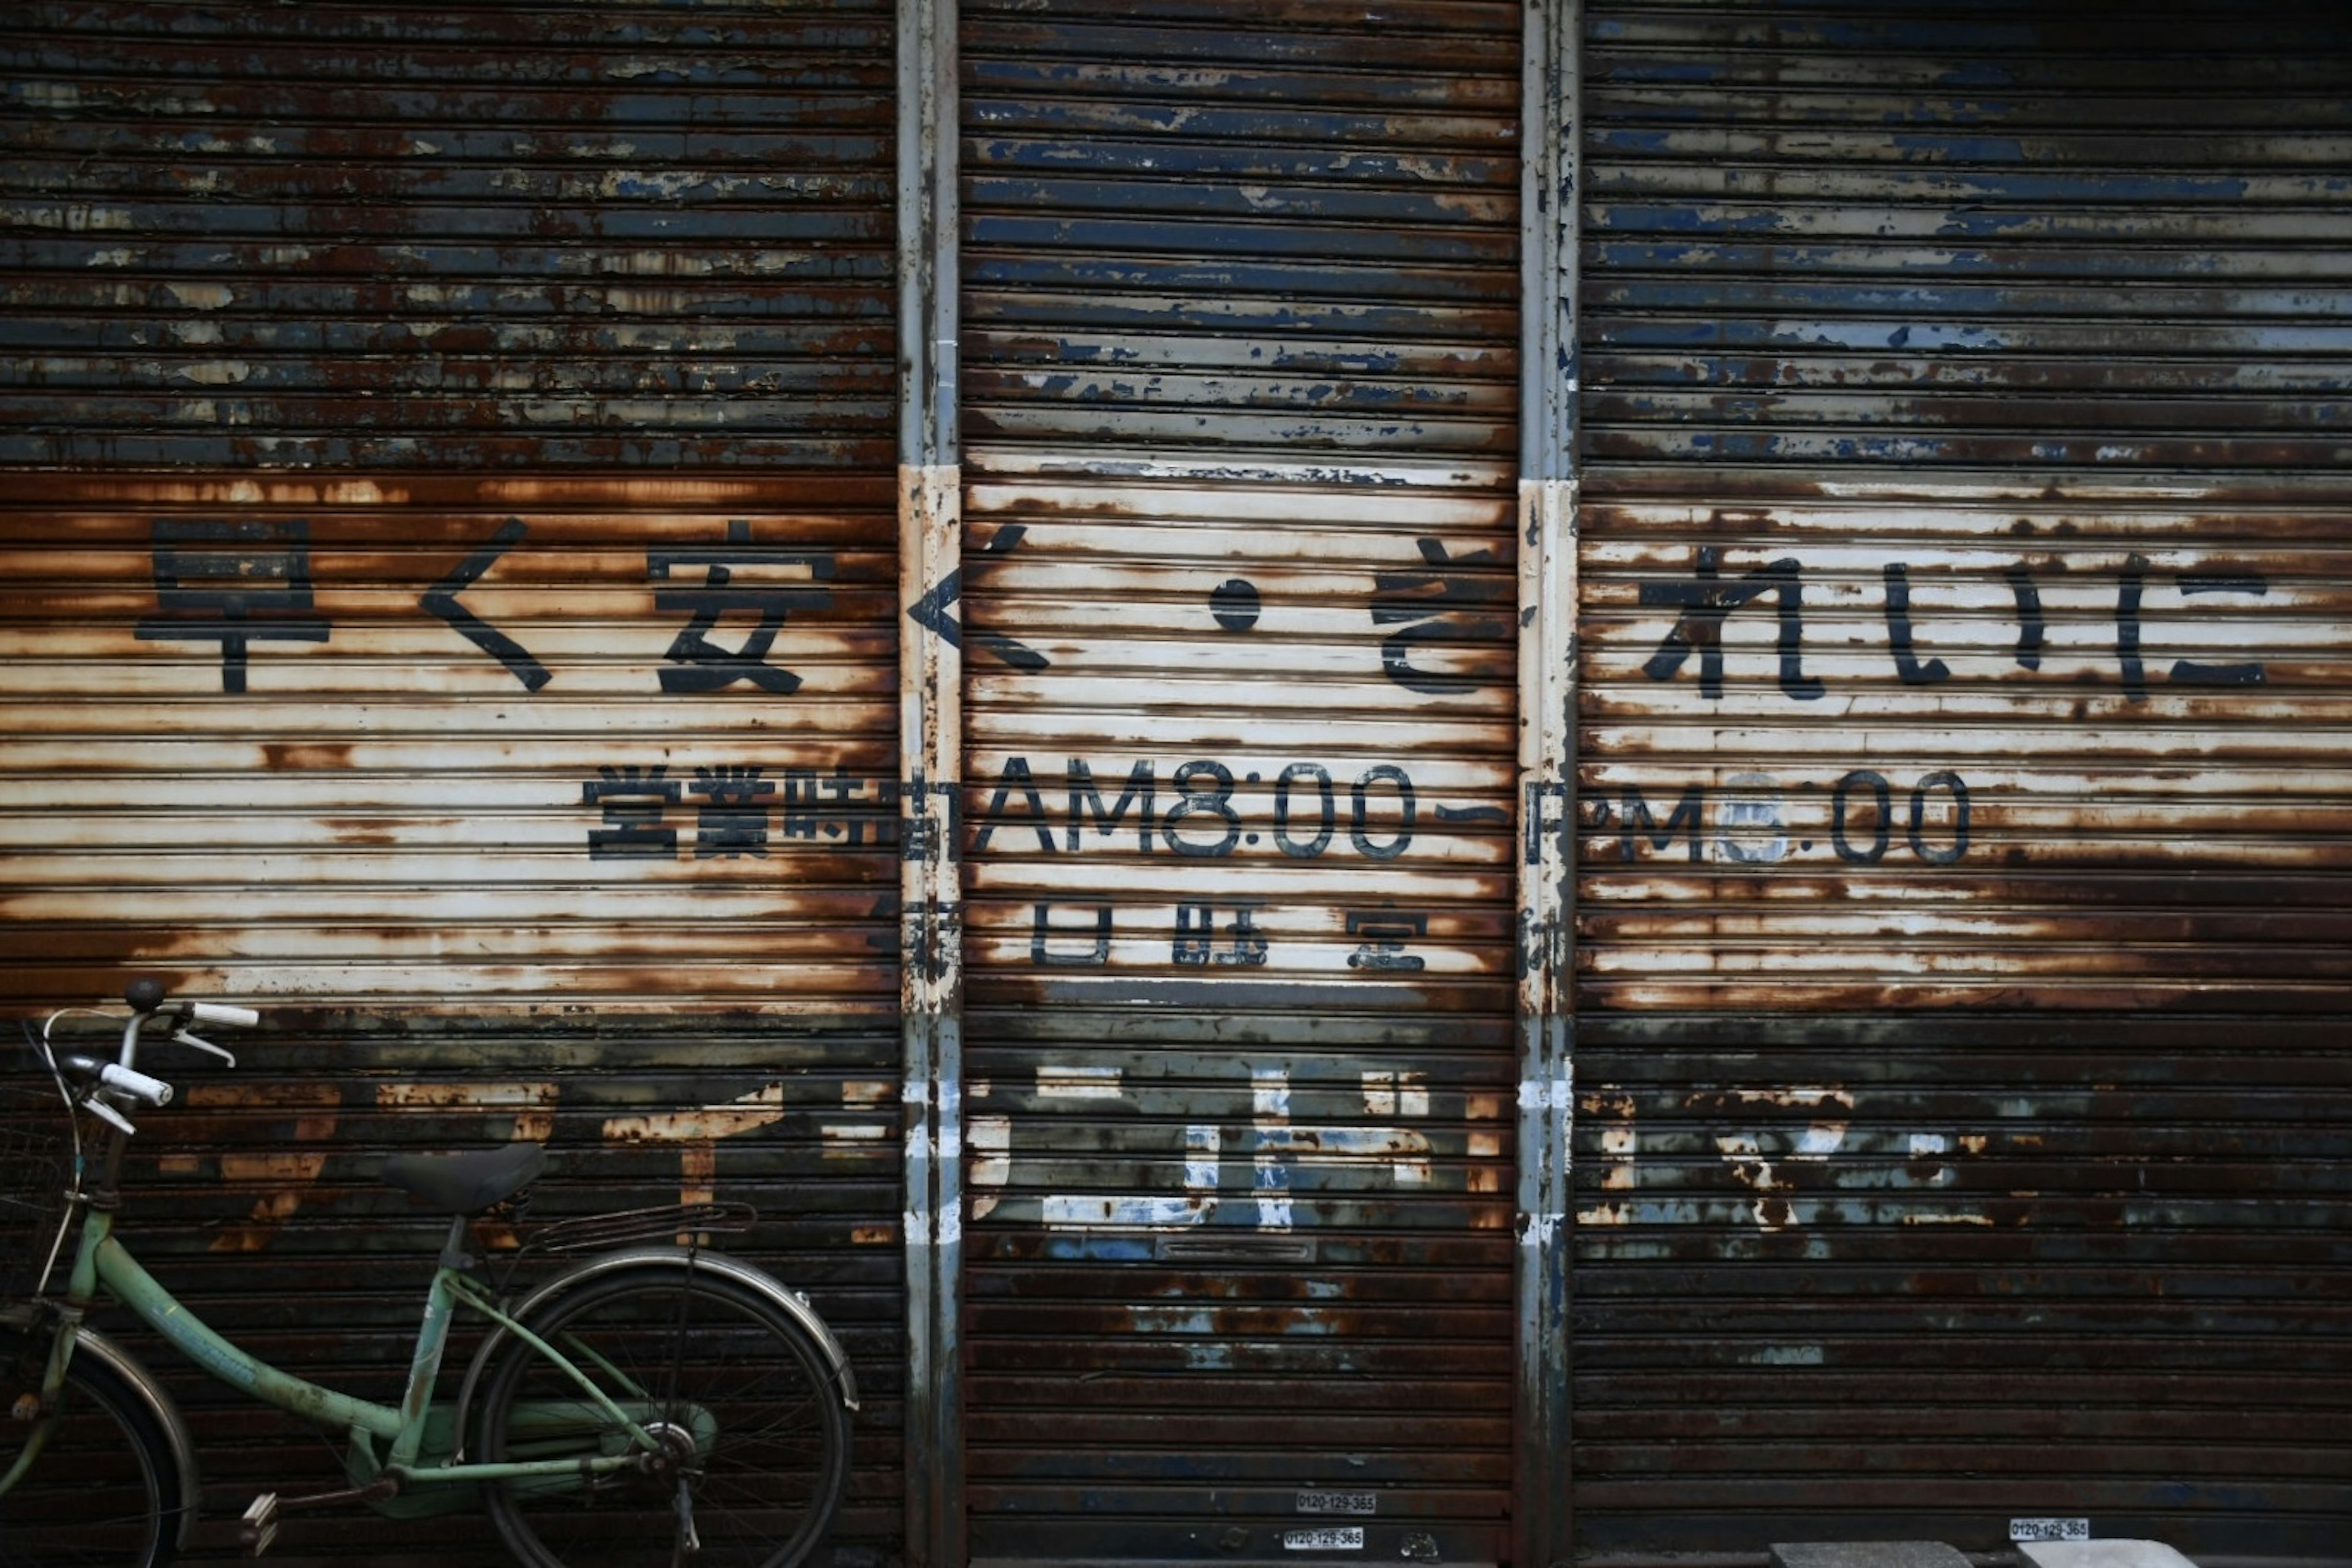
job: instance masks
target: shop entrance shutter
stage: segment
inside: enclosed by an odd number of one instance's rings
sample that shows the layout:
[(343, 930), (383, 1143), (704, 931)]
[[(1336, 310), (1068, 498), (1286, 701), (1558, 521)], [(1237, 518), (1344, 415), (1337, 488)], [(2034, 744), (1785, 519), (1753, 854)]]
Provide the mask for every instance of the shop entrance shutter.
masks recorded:
[[(148, 1117), (128, 1224), (159, 1273), (217, 1325), (294, 1369), (395, 1388), (439, 1226), (372, 1178), (386, 1152), (545, 1138), (559, 1156), (539, 1215), (721, 1194), (764, 1212), (740, 1249), (810, 1292), (851, 1345), (867, 1399), (856, 1495), (837, 1542), (866, 1562), (897, 1549), (901, 1321), (898, 1125), (892, 40), (889, 6), (21, 5), (9, 8), (0, 285), (0, 649), (4, 999), (12, 1016), (119, 994), (132, 973), (265, 1010), (235, 1073), (184, 1062), (184, 1103)], [(256, 1490), (324, 1491), (339, 1472), (308, 1430), (242, 1405), (152, 1346), (191, 1412), (216, 1516), (233, 1519)], [(289, 1521), (277, 1552), (441, 1564), (506, 1562), (486, 1525), (466, 1517), (372, 1533), (341, 1514)]]
[(1580, 1550), (1601, 1560), (1758, 1552), (1770, 1541), (1927, 1536), (1998, 1551), (2015, 1520), (2060, 1519), (2214, 1555), (2339, 1555), (2352, 1534), (2347, 1329), (2347, 698), (2344, 526), (2352, 475), (2344, 416), (2352, 320), (2352, 38), (2339, 7), (1999, 7), (1956, 11), (1603, 4), (1587, 6), (1580, 943), (1574, 1462)]
[(1513, 569), (1519, 13), (1509, 4), (967, 4), (962, 6), (964, 569), (968, 857), (963, 1327), (971, 1549), (975, 1559), (1292, 1561), (1314, 1552), (1494, 1562), (1507, 1535), (1511, 1394)]

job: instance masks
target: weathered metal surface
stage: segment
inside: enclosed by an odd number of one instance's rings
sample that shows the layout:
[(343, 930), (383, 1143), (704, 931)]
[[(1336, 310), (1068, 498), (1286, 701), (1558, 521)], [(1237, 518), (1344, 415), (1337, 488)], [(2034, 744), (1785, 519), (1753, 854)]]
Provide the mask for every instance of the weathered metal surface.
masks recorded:
[[(838, 1537), (850, 1552), (876, 1553), (898, 1533), (892, 1439), (902, 1402), (897, 1079), (887, 1064), (898, 1044), (888, 1015), (788, 1020), (709, 1009), (646, 1015), (622, 1029), (590, 1008), (471, 1018), (444, 1013), (303, 1008), (290, 1004), (269, 1011), (264, 1031), (239, 1040), (239, 1070), (174, 1066), (184, 1100), (146, 1117), (123, 1225), (142, 1255), (204, 1319), (281, 1364), (381, 1398), (396, 1391), (445, 1221), (375, 1180), (375, 1167), (392, 1152), (549, 1141), (557, 1159), (521, 1226), (478, 1232), (497, 1254), (538, 1221), (691, 1196), (709, 1184), (759, 1205), (761, 1225), (728, 1245), (808, 1292), (851, 1352), (864, 1399), (859, 1431), (869, 1450)], [(208, 1501), (194, 1561), (235, 1561), (235, 1515), (261, 1489), (326, 1489), (340, 1483), (336, 1455), (310, 1430), (241, 1400), (144, 1335), (130, 1337), (186, 1409), (203, 1454)], [(489, 1565), (506, 1559), (488, 1522), (472, 1514), (388, 1527), (361, 1510), (336, 1510), (289, 1525), (278, 1543), (289, 1562)]]
[(906, 1559), (912, 1568), (956, 1568), (963, 1554), (961, 1301), (962, 1196), (962, 742), (961, 479), (957, 442), (957, 8), (951, 0), (899, 0), (898, 201), (901, 358), (899, 455), (900, 737), (919, 840), (901, 861), (900, 1002), (904, 1069), (908, 1415), (904, 1460)]
[(417, 10), (329, 4), (286, 8), (44, 2), (14, 6), (0, 53), (8, 160), (0, 168), (0, 461), (49, 465), (362, 466), (529, 469), (586, 466), (850, 466), (887, 472), (893, 459), (892, 23), (887, 0), (785, 10), (754, 4), (606, 5), (572, 11), (484, 4)]
[(967, 1016), (965, 1352), (971, 1549), (976, 1559), (1269, 1561), (1324, 1549), (1475, 1562), (1507, 1556), (1511, 1449), (1515, 931), (1516, 439), (1519, 18), (1514, 5), (986, 5), (964, 3), (962, 319)]
[(1521, 335), (1517, 707), (1518, 1103), (1512, 1562), (1531, 1564), (1566, 1563), (1574, 1554), (1570, 1239), (1574, 1110), (1573, 932), (1576, 881), (1574, 774), (1579, 607), (1575, 459), (1579, 406), (1577, 315), (1580, 205), (1579, 111), (1581, 9), (1573, 0), (1528, 6), (1522, 38)]
[[(131, 1223), (162, 1272), (214, 1321), (306, 1372), (394, 1384), (438, 1229), (369, 1178), (386, 1151), (544, 1137), (561, 1156), (539, 1207), (567, 1213), (724, 1193), (764, 1210), (747, 1250), (814, 1297), (858, 1358), (861, 1460), (836, 1546), (860, 1563), (899, 1550), (904, 1332), (899, 1004), (903, 768), (899, 753), (892, 14), (887, 4), (213, 7), (127, 3), (15, 6), (0, 50), (0, 458), (11, 475), (0, 560), (0, 990), (15, 1011), (117, 994), (129, 972), (260, 1003), (270, 1020), (235, 1075), (195, 1069), (185, 1108), (154, 1115)], [(255, 1490), (333, 1484), (317, 1444), (187, 1378), (180, 1381), (227, 1516)], [(485, 1529), (451, 1520), (390, 1540), (338, 1516), (289, 1533), (280, 1552), (445, 1564), (506, 1561)]]
[[(898, 883), (895, 501), (888, 476), (767, 479), (16, 474), (5, 510), (0, 685), (5, 1005), (16, 1014), (119, 994), (126, 975), (156, 972), (187, 993), (255, 1002), (268, 1020), (235, 1074), (190, 1067), (185, 1106), (142, 1119), (153, 1139), (130, 1216), (138, 1241), (211, 1320), (310, 1373), (394, 1380), (436, 1244), (369, 1173), (386, 1149), (541, 1138), (562, 1156), (540, 1207), (572, 1212), (728, 1194), (768, 1211), (751, 1247), (862, 1341), (860, 1380), (899, 1386)], [(185, 1379), (208, 1473), (226, 1486), (325, 1488), (316, 1452)], [(896, 1540), (896, 1451), (871, 1455), (843, 1541)], [(295, 1281), (346, 1308), (331, 1333), (282, 1317)], [(493, 1542), (428, 1529), (418, 1548), (497, 1556)], [(346, 1521), (315, 1535), (322, 1551), (353, 1540)], [(895, 1398), (861, 1418), (895, 1426)]]
[(662, 1004), (682, 994), (783, 1012), (892, 1001), (896, 991), (895, 552), (888, 480), (437, 480), (21, 475), (13, 483), (5, 562), (10, 883), (0, 918), (18, 926), (9, 989), (26, 1001), (107, 994), (127, 967), (167, 966), (200, 990), (264, 999)]
[(1931, 1536), (1993, 1551), (2012, 1517), (2089, 1514), (2100, 1534), (2159, 1536), (2197, 1554), (2340, 1554), (2352, 1531), (2344, 1325), (2347, 959), (2343, 513), (2352, 490), (2340, 405), (2352, 382), (2346, 225), (2352, 38), (2339, 9), (2007, 8), (1968, 15), (1591, 4), (1587, 32), (1579, 806), (1575, 1489), (1580, 1549), (1600, 1558), (1760, 1551), (1773, 1540)]
[[(2221, 1555), (2339, 1552), (2352, 1517), (2343, 1481), (2347, 963), (2346, 230), (2352, 40), (2332, 9), (1592, 5), (1580, 97), (1562, 4), (926, 4), (875, 5), (527, 8), (35, 6), (11, 18), (0, 194), (0, 459), (16, 468), (0, 574), (9, 995), (22, 1005), (100, 994), (133, 966), (283, 998), (269, 1067), (201, 1084), (153, 1147), (160, 1252), (211, 1316), (299, 1364), (394, 1367), (431, 1231), (366, 1179), (387, 1149), (547, 1136), (570, 1156), (558, 1207), (751, 1185), (783, 1193), (756, 1246), (842, 1324), (876, 1389), (845, 1551), (910, 1557), (1525, 1559), (1581, 1555), (1759, 1554), (1772, 1538), (1940, 1533), (1991, 1550), (2007, 1517), (2078, 1512)], [(227, 1493), (323, 1470), (191, 1383)], [(1573, 1386), (1551, 1221), (1578, 1127)], [(252, 1283), (288, 1259), (314, 1268), (351, 1330)], [(503, 1559), (455, 1523), (414, 1536), (416, 1563)], [(1528, 210), (1565, 191), (1562, 126), (1583, 121), (1581, 209)], [(961, 1057), (958, 963), (970, 956), (974, 1052)]]

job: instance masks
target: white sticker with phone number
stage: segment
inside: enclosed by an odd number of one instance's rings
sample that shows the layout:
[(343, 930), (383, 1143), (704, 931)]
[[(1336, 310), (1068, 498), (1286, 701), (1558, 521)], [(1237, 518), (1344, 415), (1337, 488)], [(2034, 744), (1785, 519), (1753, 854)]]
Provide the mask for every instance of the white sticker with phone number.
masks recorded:
[(1285, 1549), (1290, 1551), (1362, 1551), (1365, 1543), (1365, 1531), (1360, 1527), (1328, 1527), (1286, 1531), (1282, 1537)]
[(2084, 1518), (2020, 1518), (2010, 1520), (2009, 1537), (2012, 1542), (2087, 1542), (2090, 1538), (2089, 1520)]

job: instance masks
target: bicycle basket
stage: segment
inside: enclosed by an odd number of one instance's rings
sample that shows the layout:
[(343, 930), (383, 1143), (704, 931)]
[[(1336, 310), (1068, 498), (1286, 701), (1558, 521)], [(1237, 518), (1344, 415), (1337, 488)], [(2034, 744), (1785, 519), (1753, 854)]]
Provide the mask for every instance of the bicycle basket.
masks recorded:
[(73, 1150), (67, 1109), (52, 1084), (44, 1080), (0, 1083), (0, 1298), (23, 1297), (37, 1289), (66, 1216), (66, 1192)]

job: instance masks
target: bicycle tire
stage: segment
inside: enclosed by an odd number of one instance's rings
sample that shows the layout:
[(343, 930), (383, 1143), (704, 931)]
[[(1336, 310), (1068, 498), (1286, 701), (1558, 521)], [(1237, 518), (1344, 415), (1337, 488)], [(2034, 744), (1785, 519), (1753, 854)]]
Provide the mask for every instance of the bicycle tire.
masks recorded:
[[(110, 1367), (79, 1355), (68, 1367), (57, 1430), (27, 1475), (0, 1500), (0, 1566), (22, 1568), (163, 1568), (175, 1556), (180, 1514), (194, 1501), (183, 1496), (183, 1479), (163, 1432), (142, 1399)], [(47, 1335), (0, 1330), (0, 1402), (38, 1388), (50, 1342)], [(0, 1475), (10, 1468), (34, 1427), (0, 1405)]]
[[(573, 1478), (487, 1486), (484, 1501), (510, 1552), (530, 1568), (678, 1562), (677, 1480), (690, 1489), (696, 1568), (790, 1568), (804, 1561), (829, 1526), (847, 1485), (849, 1422), (825, 1356), (814, 1339), (786, 1313), (734, 1280), (675, 1266), (630, 1269), (557, 1297), (530, 1316), (526, 1327), (577, 1361), (617, 1403), (655, 1405), (677, 1464), (652, 1474), (626, 1472), (590, 1486)], [(486, 1390), (478, 1436), (480, 1458), (490, 1461), (625, 1451), (626, 1433), (585, 1405), (574, 1382), (544, 1356), (519, 1341), (499, 1359)]]

